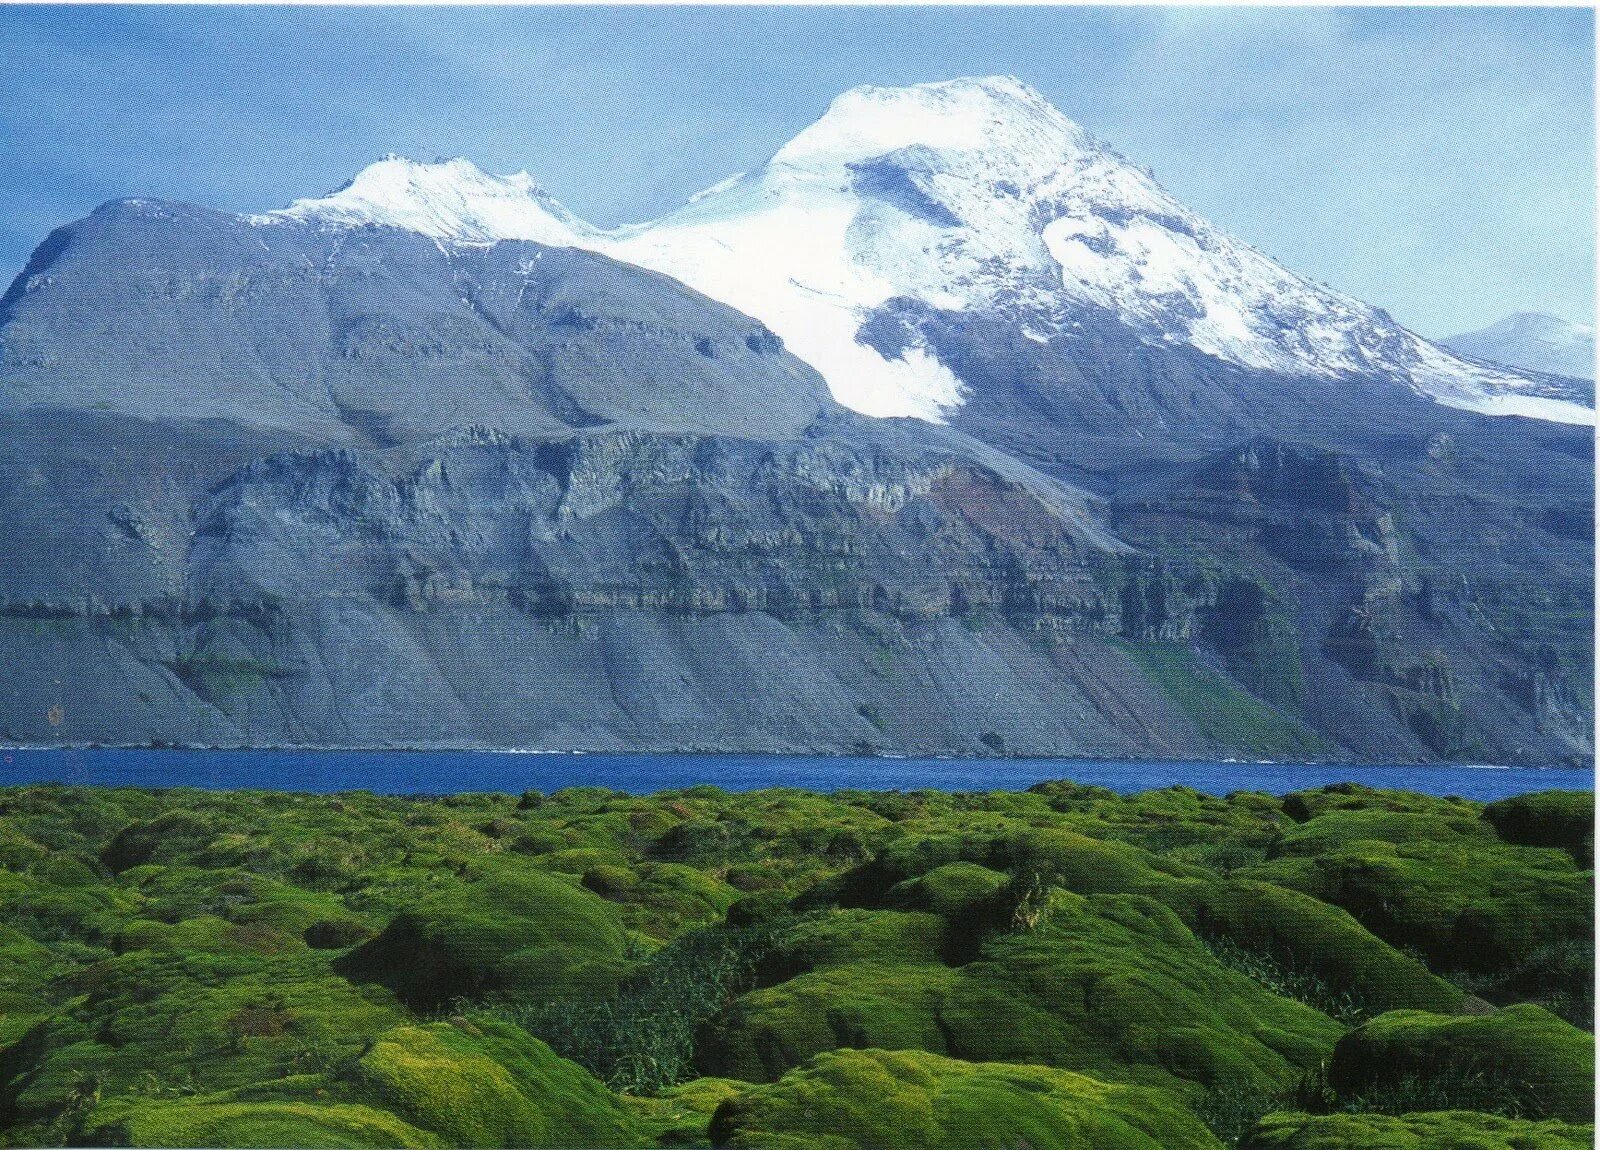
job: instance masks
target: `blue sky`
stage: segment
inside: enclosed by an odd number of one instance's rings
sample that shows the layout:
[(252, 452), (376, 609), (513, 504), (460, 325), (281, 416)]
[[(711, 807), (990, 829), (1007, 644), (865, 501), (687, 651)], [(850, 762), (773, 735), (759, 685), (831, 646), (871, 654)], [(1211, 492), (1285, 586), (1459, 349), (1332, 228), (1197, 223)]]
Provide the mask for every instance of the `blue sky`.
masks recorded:
[(0, 6), (0, 280), (8, 280), (47, 231), (118, 195), (156, 195), (242, 211), (328, 190), (386, 151), (427, 159), (463, 154), (491, 171), (526, 169), (578, 213), (602, 225), (653, 217), (728, 174), (759, 163), (846, 88), (860, 83), (899, 84), (971, 74), (1011, 73), (1034, 85), (1069, 115), (1143, 164), (1186, 203), (1295, 269), (1390, 310), (1402, 322), (1436, 338), (1527, 309), (1587, 320), (1594, 306), (1593, 18), (1587, 9), (819, 8), (210, 9)]

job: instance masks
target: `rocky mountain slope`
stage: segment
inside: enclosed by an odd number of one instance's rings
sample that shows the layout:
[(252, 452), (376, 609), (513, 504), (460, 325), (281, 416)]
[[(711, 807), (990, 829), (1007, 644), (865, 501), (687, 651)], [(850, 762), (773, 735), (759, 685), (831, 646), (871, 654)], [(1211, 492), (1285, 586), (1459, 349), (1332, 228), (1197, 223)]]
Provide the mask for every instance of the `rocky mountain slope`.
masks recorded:
[[(1153, 182), (1010, 80), (851, 92), (767, 165), (653, 226), (600, 234), (520, 177), (385, 159), (335, 195), (255, 217), (145, 200), (118, 201), (49, 236), (0, 302), (0, 531), (18, 544), (0, 553), (0, 736), (4, 740), (1211, 755), (1549, 761), (1591, 755), (1592, 434), (1568, 382), (1456, 360), (1366, 308), (1290, 276), (1175, 206)], [(1156, 237), (1183, 250), (1173, 280), (1155, 278)]]

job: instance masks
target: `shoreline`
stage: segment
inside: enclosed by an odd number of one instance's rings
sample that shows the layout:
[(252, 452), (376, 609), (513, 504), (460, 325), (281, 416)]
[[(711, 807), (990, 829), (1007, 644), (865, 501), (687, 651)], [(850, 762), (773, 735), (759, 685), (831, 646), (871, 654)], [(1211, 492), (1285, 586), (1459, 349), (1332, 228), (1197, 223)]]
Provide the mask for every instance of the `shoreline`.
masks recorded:
[(543, 792), (592, 787), (639, 797), (708, 786), (733, 795), (781, 789), (826, 794), (842, 792), (936, 792), (976, 794), (1025, 791), (1042, 783), (1068, 781), (1125, 795), (1179, 788), (1219, 797), (1238, 792), (1278, 795), (1337, 784), (1491, 801), (1539, 789), (1595, 790), (1595, 773), (1585, 768), (1499, 766), (1490, 764), (1300, 764), (1188, 760), (858, 757), (789, 755), (530, 754), (465, 751), (311, 751), (102, 748), (0, 750), (0, 786), (53, 784), (158, 789), (242, 790), (322, 794), (360, 792), (408, 796)]
[(1042, 763), (1085, 764), (1120, 763), (1183, 764), (1210, 763), (1248, 767), (1388, 769), (1534, 770), (1594, 771), (1597, 763), (1592, 759), (1563, 763), (1510, 763), (1456, 762), (1442, 759), (1376, 760), (1333, 758), (1288, 759), (1117, 757), (1098, 755), (1055, 755), (1043, 753), (966, 754), (954, 752), (849, 751), (833, 749), (760, 750), (691, 748), (606, 750), (588, 749), (555, 749), (446, 744), (376, 746), (357, 744), (114, 744), (90, 742), (74, 743), (0, 744), (0, 754), (100, 752), (124, 753), (325, 755), (332, 754), (421, 755), (470, 755), (555, 758), (771, 759), (813, 759), (847, 761), (903, 761), (969, 763)]

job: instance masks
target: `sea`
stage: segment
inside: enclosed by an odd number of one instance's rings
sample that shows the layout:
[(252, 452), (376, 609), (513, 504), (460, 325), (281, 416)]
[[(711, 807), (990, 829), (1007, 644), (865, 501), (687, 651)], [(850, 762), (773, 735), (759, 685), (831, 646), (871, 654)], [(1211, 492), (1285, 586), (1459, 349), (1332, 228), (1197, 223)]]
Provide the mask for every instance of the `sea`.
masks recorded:
[(1180, 785), (1217, 796), (1242, 790), (1281, 794), (1341, 782), (1489, 801), (1524, 792), (1551, 789), (1592, 790), (1596, 779), (1592, 770), (1474, 765), (1386, 765), (1294, 764), (1212, 761), (839, 757), (793, 755), (533, 753), (465, 751), (114, 749), (0, 749), (0, 786), (45, 783), (158, 788), (257, 789), (319, 793), (363, 791), (400, 795), (543, 791), (590, 785), (638, 795), (710, 784), (735, 793), (769, 788), (964, 791), (1020, 790), (1042, 781), (1064, 779), (1127, 793)]

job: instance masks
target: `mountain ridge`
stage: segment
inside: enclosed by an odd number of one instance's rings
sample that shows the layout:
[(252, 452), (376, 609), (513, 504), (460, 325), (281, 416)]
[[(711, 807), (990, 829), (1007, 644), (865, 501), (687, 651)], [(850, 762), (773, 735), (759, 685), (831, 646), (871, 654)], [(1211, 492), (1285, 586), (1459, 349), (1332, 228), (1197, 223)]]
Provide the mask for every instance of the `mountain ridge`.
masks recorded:
[[(352, 184), (387, 184), (388, 200), (340, 193), (253, 219), (387, 222), (452, 242), (524, 237), (592, 249), (669, 275), (766, 323), (828, 380), (837, 400), (865, 414), (943, 420), (964, 403), (969, 385), (914, 333), (889, 356), (865, 344), (860, 333), (879, 310), (901, 298), (944, 310), (1003, 309), (1016, 329), (1039, 341), (1070, 331), (1075, 313), (1087, 306), (1111, 311), (1147, 344), (1182, 343), (1236, 367), (1329, 379), (1376, 377), (1455, 407), (1571, 422), (1593, 422), (1584, 397), (1554, 381), (1457, 357), (1396, 324), (1386, 313), (1294, 274), (1191, 212), (1135, 165), (1058, 112), (1042, 96), (1013, 77), (990, 76), (895, 88), (866, 86), (848, 91), (760, 167), (716, 184), (660, 219), (603, 232), (582, 222), (525, 176), (490, 177), (461, 160), (394, 171), (395, 160), (379, 161)], [(462, 207), (474, 193), (486, 197), (482, 208)]]

